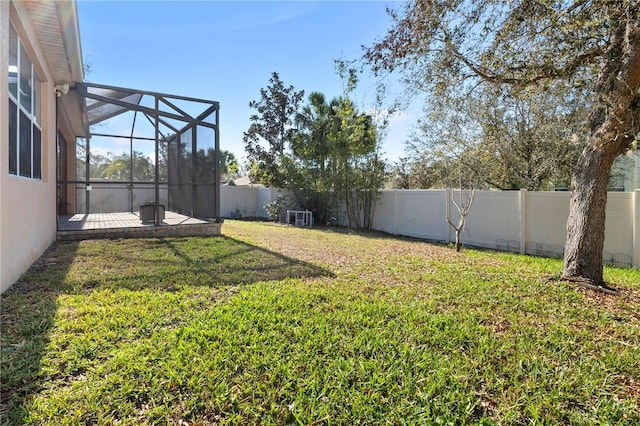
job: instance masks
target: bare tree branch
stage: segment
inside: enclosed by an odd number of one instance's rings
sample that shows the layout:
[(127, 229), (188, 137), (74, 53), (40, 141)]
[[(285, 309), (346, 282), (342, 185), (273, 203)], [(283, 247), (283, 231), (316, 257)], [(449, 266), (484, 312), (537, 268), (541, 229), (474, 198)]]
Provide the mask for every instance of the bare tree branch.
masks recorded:
[(508, 67), (507, 70), (510, 71), (511, 75), (525, 71), (529, 74), (534, 74), (530, 77), (515, 77), (504, 74), (491, 73), (489, 70), (475, 63), (459, 52), (457, 48), (448, 42), (447, 47), (455, 57), (463, 63), (477, 76), (483, 80), (490, 83), (506, 84), (520, 86), (528, 86), (543, 80), (563, 78), (573, 75), (579, 67), (593, 63), (604, 54), (600, 47), (595, 46), (574, 58), (562, 68), (556, 68), (549, 64), (533, 66)]

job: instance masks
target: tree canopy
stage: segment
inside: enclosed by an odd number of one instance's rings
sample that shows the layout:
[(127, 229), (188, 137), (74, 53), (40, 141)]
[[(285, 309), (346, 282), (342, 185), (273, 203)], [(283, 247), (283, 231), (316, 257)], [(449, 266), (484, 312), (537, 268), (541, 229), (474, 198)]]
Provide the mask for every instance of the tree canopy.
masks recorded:
[(585, 124), (587, 111), (581, 89), (566, 90), (563, 84), (556, 87), (550, 85), (546, 89), (532, 88), (513, 90), (496, 86), (481, 87), (463, 96), (455, 93), (427, 100), (424, 110), (425, 117), (419, 120), (415, 130), (407, 145), (408, 156), (396, 170), (395, 177), (404, 170), (406, 177), (404, 183), (396, 179), (392, 184), (412, 188), (427, 188), (444, 186), (446, 161), (457, 159), (488, 187), (503, 190), (523, 189), (542, 190), (569, 186), (572, 170), (580, 151), (584, 147), (586, 131)]
[[(252, 123), (245, 135), (247, 156), (252, 165), (252, 178), (268, 186), (276, 186), (290, 190), (303, 208), (313, 211), (316, 223), (343, 223), (353, 227), (370, 227), (378, 189), (383, 185), (385, 163), (379, 158), (379, 139), (378, 128), (370, 115), (360, 112), (354, 103), (346, 94), (327, 101), (325, 95), (319, 92), (313, 92), (309, 95), (307, 105), (299, 106), (303, 91), (297, 91), (291, 86), (287, 87), (280, 81), (277, 73), (273, 73), (268, 89), (261, 89), (261, 100), (251, 102), (250, 106), (258, 111), (251, 118)], [(353, 87), (357, 80), (350, 75), (349, 87)]]
[(270, 85), (260, 90), (260, 99), (249, 102), (249, 106), (257, 111), (250, 117), (251, 125), (244, 135), (245, 149), (249, 158), (253, 165), (250, 173), (252, 178), (268, 186), (284, 186), (284, 176), (280, 173), (285, 150), (292, 141), (295, 131), (293, 124), (293, 120), (304, 95), (304, 91), (296, 91), (293, 86), (285, 87), (277, 72), (273, 72), (269, 81)]

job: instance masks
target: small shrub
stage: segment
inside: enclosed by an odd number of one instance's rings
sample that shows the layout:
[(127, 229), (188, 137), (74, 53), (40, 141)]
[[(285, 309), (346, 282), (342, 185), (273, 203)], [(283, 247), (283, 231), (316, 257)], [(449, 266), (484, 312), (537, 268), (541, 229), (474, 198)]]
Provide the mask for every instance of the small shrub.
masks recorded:
[(281, 194), (279, 194), (276, 200), (274, 200), (264, 206), (264, 208), (267, 212), (269, 216), (272, 221), (278, 221), (282, 210), (284, 208), (288, 205), (288, 196)]

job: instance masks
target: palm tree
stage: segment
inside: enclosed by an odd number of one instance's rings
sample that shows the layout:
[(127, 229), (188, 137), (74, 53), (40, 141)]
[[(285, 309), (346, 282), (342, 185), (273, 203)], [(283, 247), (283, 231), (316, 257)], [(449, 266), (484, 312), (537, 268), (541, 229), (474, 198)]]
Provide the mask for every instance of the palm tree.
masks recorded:
[(335, 98), (329, 105), (326, 101), (324, 94), (317, 92), (312, 92), (309, 96), (309, 104), (303, 107), (301, 112), (297, 113), (295, 119), (295, 123), (298, 128), (298, 132), (293, 142), (292, 147), (294, 156), (301, 159), (306, 162), (308, 166), (316, 166), (323, 173), (327, 165), (327, 160), (332, 150), (332, 129), (335, 124), (335, 115), (334, 110)]

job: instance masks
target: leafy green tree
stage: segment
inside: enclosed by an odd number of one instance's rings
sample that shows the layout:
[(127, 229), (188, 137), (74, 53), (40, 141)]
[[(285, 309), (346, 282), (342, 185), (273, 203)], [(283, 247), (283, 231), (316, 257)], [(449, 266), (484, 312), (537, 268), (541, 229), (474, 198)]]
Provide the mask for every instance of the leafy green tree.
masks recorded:
[(257, 101), (250, 101), (249, 106), (257, 111), (250, 118), (251, 124), (249, 128), (244, 134), (243, 139), (248, 160), (253, 164), (250, 173), (252, 180), (262, 183), (267, 186), (285, 186), (284, 177), (282, 173), (282, 166), (285, 150), (291, 142), (295, 133), (293, 122), (300, 103), (304, 95), (304, 91), (295, 91), (293, 86), (286, 87), (280, 79), (278, 73), (273, 72), (266, 89), (261, 89), (261, 99)]
[(378, 189), (382, 186), (385, 169), (384, 162), (379, 158), (378, 139), (372, 117), (366, 114), (359, 113), (353, 102), (347, 98), (339, 98), (336, 109), (336, 118), (339, 123), (335, 130), (334, 139), (335, 143), (334, 150), (336, 156), (334, 162), (334, 170), (338, 184), (337, 188), (342, 194), (349, 226), (356, 227), (370, 228), (378, 193)]
[(442, 179), (445, 174), (444, 170), (446, 169), (442, 163), (435, 159), (430, 151), (425, 150), (410, 154), (409, 156), (402, 158), (391, 166), (387, 178), (386, 184), (389, 189), (415, 189), (444, 188), (447, 186)]
[(326, 169), (328, 160), (331, 156), (332, 146), (331, 136), (334, 131), (337, 124), (335, 109), (338, 103), (338, 99), (333, 99), (331, 103), (327, 103), (324, 94), (317, 92), (312, 92), (309, 96), (309, 104), (304, 106), (296, 115), (295, 122), (297, 128), (300, 132), (296, 136), (292, 144), (292, 148), (293, 154), (297, 157), (322, 171)]
[[(251, 165), (251, 176), (268, 186), (276, 186), (290, 190), (302, 207), (313, 211), (317, 223), (344, 222), (353, 227), (370, 227), (378, 191), (383, 183), (385, 164), (379, 157), (379, 140), (376, 126), (371, 116), (360, 112), (352, 101), (346, 96), (334, 98), (329, 102), (321, 92), (310, 93), (308, 104), (298, 109), (298, 104), (303, 93), (294, 91), (293, 87), (285, 88), (275, 72), (267, 89), (261, 89), (261, 99), (250, 104), (259, 111), (251, 119), (253, 123), (245, 134), (246, 149)], [(355, 78), (350, 78), (350, 88), (355, 84)], [(268, 149), (259, 144), (266, 141)]]
[[(216, 167), (215, 148), (209, 147), (206, 149), (201, 149), (196, 152), (196, 178), (198, 183), (213, 183), (216, 177), (215, 174), (217, 166)], [(229, 179), (233, 176), (237, 176), (238, 170), (237, 160), (232, 152), (225, 150), (220, 150), (220, 176), (222, 180)]]
[(82, 138), (78, 138), (76, 142), (76, 175), (77, 179), (85, 179), (86, 175), (86, 167), (87, 159), (89, 162), (89, 178), (94, 179), (98, 179), (104, 177), (104, 170), (110, 161), (109, 157), (104, 155), (93, 152), (89, 152), (89, 158), (87, 158), (86, 139)]
[(482, 129), (481, 151), (486, 154), (483, 166), (486, 170), (487, 182), (498, 189), (521, 189), (536, 190), (549, 189), (555, 186), (568, 186), (572, 170), (583, 147), (586, 134), (584, 123), (586, 119), (586, 109), (582, 105), (585, 101), (576, 98), (576, 94), (563, 87), (559, 90), (553, 87), (547, 87), (543, 90), (532, 88), (524, 90), (506, 92), (494, 87), (489, 87), (482, 91), (472, 108), (472, 113)]
[(584, 279), (602, 285), (605, 210), (610, 172), (616, 158), (631, 148), (640, 133), (640, 4), (638, 0), (512, 1), (413, 0), (390, 12), (395, 24), (381, 40), (366, 50), (365, 57), (376, 72), (401, 70), (409, 84), (416, 90), (427, 90), (434, 96), (442, 96), (452, 90), (468, 90), (479, 82), (520, 87), (543, 85), (563, 80), (570, 86), (586, 85), (593, 106), (587, 122), (587, 140), (574, 168), (563, 273), (568, 279)]
[(442, 172), (437, 154), (442, 151), (450, 151), (460, 158), (464, 166), (472, 169), (477, 176), (481, 176), (485, 185), (502, 190), (522, 189), (538, 190), (568, 185), (573, 166), (584, 144), (586, 110), (578, 100), (580, 91), (573, 90), (572, 94), (552, 88), (543, 91), (538, 89), (512, 90), (488, 86), (459, 98), (448, 96), (429, 100), (426, 107), (427, 119), (420, 121), (414, 136), (408, 145), (409, 167), (413, 174), (432, 175), (425, 179), (412, 179), (414, 184), (426, 184), (430, 187), (439, 186)]
[(130, 179), (131, 171), (133, 171), (132, 181), (151, 181), (155, 179), (155, 168), (150, 159), (141, 152), (133, 151), (133, 157), (125, 153), (114, 156), (108, 155), (108, 160), (101, 173), (100, 178), (114, 180), (121, 180), (125, 181)]
[(336, 114), (337, 98), (327, 103), (324, 93), (314, 92), (308, 96), (309, 103), (296, 114), (295, 123), (297, 131), (291, 145), (291, 158), (288, 164), (288, 181), (295, 184), (289, 185), (298, 199), (308, 209), (314, 212), (317, 223), (326, 223), (330, 221), (332, 216), (337, 214), (339, 203), (338, 182), (336, 181), (335, 166), (337, 152), (335, 148), (335, 134), (339, 124)]
[(315, 213), (320, 222), (339, 221), (344, 210), (346, 223), (352, 227), (370, 227), (378, 189), (382, 186), (384, 175), (384, 163), (379, 159), (376, 129), (370, 115), (360, 113), (352, 101), (346, 97), (339, 97), (327, 102), (323, 94), (315, 92), (309, 96), (309, 104), (303, 107), (296, 117), (297, 133), (292, 145), (289, 172), (290, 187), (304, 205)]
[(239, 172), (239, 167), (238, 162), (235, 156), (232, 152), (225, 150), (221, 150), (220, 153), (221, 171), (221, 175), (226, 179), (232, 179), (237, 177)]

